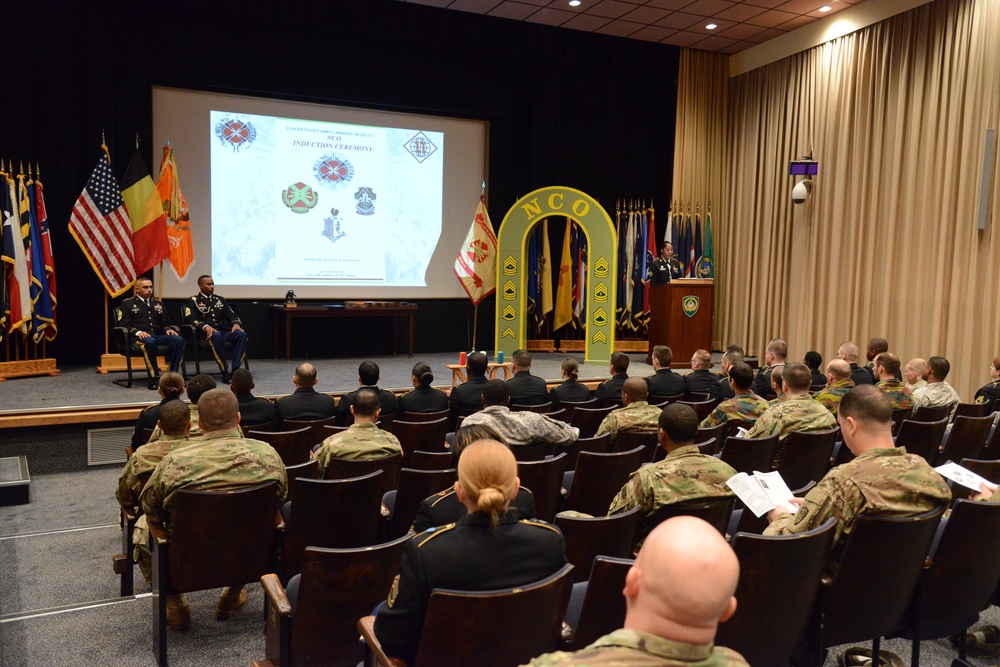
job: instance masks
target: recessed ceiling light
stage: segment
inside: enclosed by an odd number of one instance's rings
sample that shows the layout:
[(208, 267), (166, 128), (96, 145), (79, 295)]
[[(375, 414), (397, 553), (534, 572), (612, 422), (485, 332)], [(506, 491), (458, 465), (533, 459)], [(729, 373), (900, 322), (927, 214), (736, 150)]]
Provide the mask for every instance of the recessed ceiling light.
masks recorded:
[(581, 5), (581, 0), (569, 0), (568, 4), (572, 7), (576, 7)]
[(714, 23), (710, 23), (705, 26), (707, 30), (713, 30), (717, 28), (717, 24)]
[(824, 13), (831, 11), (832, 8), (828, 5), (824, 5), (818, 9), (819, 12)]

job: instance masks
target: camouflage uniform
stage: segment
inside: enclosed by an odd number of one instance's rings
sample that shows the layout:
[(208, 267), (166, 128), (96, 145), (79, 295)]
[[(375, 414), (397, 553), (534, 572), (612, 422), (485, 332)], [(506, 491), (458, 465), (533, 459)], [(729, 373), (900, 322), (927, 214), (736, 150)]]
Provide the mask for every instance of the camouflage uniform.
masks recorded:
[(773, 407), (779, 404), (784, 402), (786, 397), (784, 393), (782, 392), (776, 395), (775, 398), (768, 401), (768, 407)]
[(187, 436), (178, 435), (174, 436), (164, 435), (157, 440), (146, 445), (135, 451), (124, 467), (119, 477), (116, 496), (121, 506), (137, 507), (144, 482), (143, 478), (149, 476), (163, 457), (178, 446), (184, 446), (190, 442)]
[(761, 438), (778, 433), (780, 440), (772, 464), (776, 470), (783, 457), (784, 447), (782, 443), (791, 431), (811, 431), (829, 429), (837, 425), (836, 418), (807, 393), (789, 396), (783, 403), (770, 408), (761, 415), (747, 434), (746, 438)]
[(663, 409), (650, 405), (645, 401), (637, 401), (631, 403), (627, 406), (614, 410), (607, 415), (598, 427), (596, 434), (610, 433), (611, 442), (614, 442), (619, 431), (626, 430), (631, 430), (648, 432), (658, 430), (658, 419)]
[(917, 413), (921, 407), (926, 407), (951, 406), (951, 414), (953, 415), (960, 398), (958, 394), (947, 382), (942, 381), (940, 382), (930, 383), (925, 386), (913, 391), (914, 413)]
[[(199, 414), (198, 411), (197, 404), (191, 403), (189, 407), (191, 415), (191, 426), (187, 437), (201, 437), (201, 429), (198, 423)], [(158, 423), (149, 437), (149, 443), (159, 440), (164, 437)]]
[(316, 451), (311, 453), (311, 458), (318, 460), (320, 477), (325, 478), (326, 469), (332, 457), (352, 460), (371, 460), (402, 452), (399, 440), (391, 433), (381, 429), (373, 422), (355, 422), (347, 430), (327, 437)]
[(271, 481), (277, 481), (275, 508), (279, 507), (287, 495), (287, 477), (284, 464), (276, 451), (268, 443), (243, 438), (239, 429), (209, 432), (187, 446), (174, 449), (163, 457), (142, 491), (140, 499), (144, 514), (136, 524), (133, 537), (137, 550), (137, 559), (147, 583), (151, 583), (151, 558), (148, 546), (147, 521), (152, 521), (170, 528), (170, 518), (176, 491), (183, 489), (209, 491), (251, 486)]
[(717, 458), (702, 454), (695, 445), (681, 447), (668, 454), (662, 461), (643, 466), (632, 475), (611, 503), (607, 515), (619, 514), (640, 505), (647, 516), (652, 515), (656, 510), (665, 505), (704, 498), (716, 498), (733, 496), (733, 492), (726, 484), (726, 480), (737, 474), (731, 466)]
[(912, 397), (900, 380), (892, 379), (880, 381), (876, 384), (890, 399), (894, 411), (899, 410), (909, 410), (913, 408), (914, 403)]
[(700, 423), (699, 428), (710, 428), (726, 422), (736, 420), (741, 421), (745, 420), (749, 421), (754, 420), (762, 414), (769, 406), (769, 402), (753, 393), (739, 395), (722, 402)]
[(830, 411), (836, 417), (839, 408), (839, 404), (842, 398), (849, 390), (855, 386), (855, 382), (849, 379), (845, 379), (830, 383), (813, 397), (817, 401)]
[(832, 516), (837, 519), (833, 562), (838, 562), (847, 536), (851, 531), (855, 518), (860, 514), (903, 517), (925, 512), (940, 504), (947, 504), (951, 499), (951, 492), (942, 477), (930, 467), (921, 456), (905, 453), (905, 447), (873, 449), (863, 453), (851, 461), (833, 469), (806, 495), (803, 505), (795, 515), (782, 514), (765, 530), (764, 535), (777, 535), (802, 533), (817, 527)]
[(602, 637), (592, 644), (576, 652), (555, 652), (540, 656), (528, 663), (527, 667), (733, 667), (749, 665), (738, 652), (722, 647), (717, 647), (712, 644), (696, 645), (671, 640), (648, 633), (626, 629), (620, 629)]
[(919, 380), (915, 383), (911, 384), (907, 384), (906, 387), (910, 390), (911, 394), (922, 387), (926, 387), (928, 383), (926, 380)]
[(494, 405), (488, 407), (465, 418), (463, 426), (478, 424), (489, 426), (504, 438), (505, 442), (511, 446), (527, 445), (541, 442), (552, 443), (574, 442), (579, 436), (579, 429), (563, 422), (538, 413), (526, 411), (512, 412), (505, 406)]

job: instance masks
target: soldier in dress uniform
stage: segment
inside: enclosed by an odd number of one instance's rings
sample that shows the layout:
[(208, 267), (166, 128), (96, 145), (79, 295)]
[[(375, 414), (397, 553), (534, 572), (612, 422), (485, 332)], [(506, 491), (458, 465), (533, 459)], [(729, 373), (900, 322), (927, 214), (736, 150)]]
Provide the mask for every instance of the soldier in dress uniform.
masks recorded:
[(177, 328), (169, 323), (165, 307), (162, 301), (152, 298), (153, 289), (151, 280), (147, 278), (138, 278), (135, 283), (133, 297), (123, 300), (117, 310), (119, 319), (117, 326), (126, 327), (131, 345), (139, 345), (142, 351), (143, 359), (150, 377), (147, 389), (154, 390), (158, 389), (159, 371), (156, 362), (158, 344), (168, 347), (167, 357), (170, 372), (178, 372), (183, 359), (184, 341)]
[(651, 357), (654, 374), (646, 378), (648, 389), (648, 394), (659, 396), (683, 396), (685, 392), (685, 386), (684, 377), (672, 371), (670, 367), (673, 355), (672, 349), (664, 345), (658, 345), (653, 348)]
[(315, 452), (311, 452), (311, 458), (318, 460), (320, 477), (325, 479), (326, 470), (331, 458), (337, 458), (352, 460), (368, 460), (381, 458), (402, 452), (400, 443), (395, 435), (378, 427), (376, 423), (380, 413), (380, 404), (378, 394), (372, 388), (359, 389), (350, 408), (355, 422), (345, 431), (336, 433), (326, 438)]
[(744, 361), (744, 352), (742, 347), (731, 345), (722, 356), (720, 361), (721, 373), (717, 382), (720, 400), (724, 400), (732, 398), (736, 395), (730, 385), (729, 371), (733, 364)]
[(774, 368), (784, 366), (787, 355), (787, 345), (784, 340), (777, 338), (773, 338), (767, 345), (764, 356), (765, 366), (759, 370), (756, 379), (754, 390), (759, 396), (765, 397), (771, 392), (771, 380), (770, 376)]
[(976, 391), (974, 402), (978, 404), (989, 403), (995, 405), (997, 400), (1000, 399), (1000, 354), (993, 359), (990, 369), (991, 381)]
[(683, 277), (684, 270), (682, 264), (674, 255), (673, 244), (666, 240), (661, 249), (661, 256), (653, 261), (650, 267), (650, 284), (653, 286), (667, 284), (673, 279), (678, 279)]
[(595, 435), (599, 436), (605, 433), (610, 433), (610, 440), (613, 445), (619, 433), (625, 430), (634, 431), (655, 432), (658, 428), (658, 422), (661, 412), (661, 408), (649, 405), (647, 401), (647, 386), (645, 378), (633, 377), (627, 379), (623, 385), (621, 399), (624, 407), (612, 411), (602, 421), (597, 430)]
[[(242, 322), (225, 299), (214, 294), (215, 285), (211, 275), (203, 275), (198, 278), (199, 293), (191, 297), (183, 308), (185, 323), (192, 325), (209, 341), (213, 354), (222, 374), (223, 383), (229, 383), (232, 371), (238, 369), (244, 360), (247, 341), (247, 335), (242, 326)], [(229, 342), (233, 345), (231, 367), (227, 369), (224, 342)]]

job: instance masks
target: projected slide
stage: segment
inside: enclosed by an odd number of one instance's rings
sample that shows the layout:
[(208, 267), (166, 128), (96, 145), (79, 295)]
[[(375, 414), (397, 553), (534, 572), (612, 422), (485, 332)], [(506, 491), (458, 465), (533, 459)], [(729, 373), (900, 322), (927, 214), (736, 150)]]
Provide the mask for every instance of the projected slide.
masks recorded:
[(214, 110), (210, 112), (211, 211), (212, 273), (218, 285), (425, 286), (428, 266), (442, 233), (444, 133), (416, 128), (380, 127), (295, 119)]

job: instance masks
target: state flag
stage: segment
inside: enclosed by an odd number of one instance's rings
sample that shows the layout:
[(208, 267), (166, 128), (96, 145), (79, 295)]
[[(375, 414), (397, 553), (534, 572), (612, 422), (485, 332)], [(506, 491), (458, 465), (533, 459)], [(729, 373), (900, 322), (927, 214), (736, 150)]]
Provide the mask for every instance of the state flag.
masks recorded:
[(170, 255), (166, 229), (166, 221), (158, 191), (137, 149), (133, 155), (124, 175), (122, 194), (131, 223), (134, 264), (136, 277), (143, 274)]
[(477, 304), (496, 290), (496, 268), (498, 252), (497, 242), (483, 197), (481, 197), (472, 223), (457, 257), (454, 267), (455, 273), (473, 304)]

